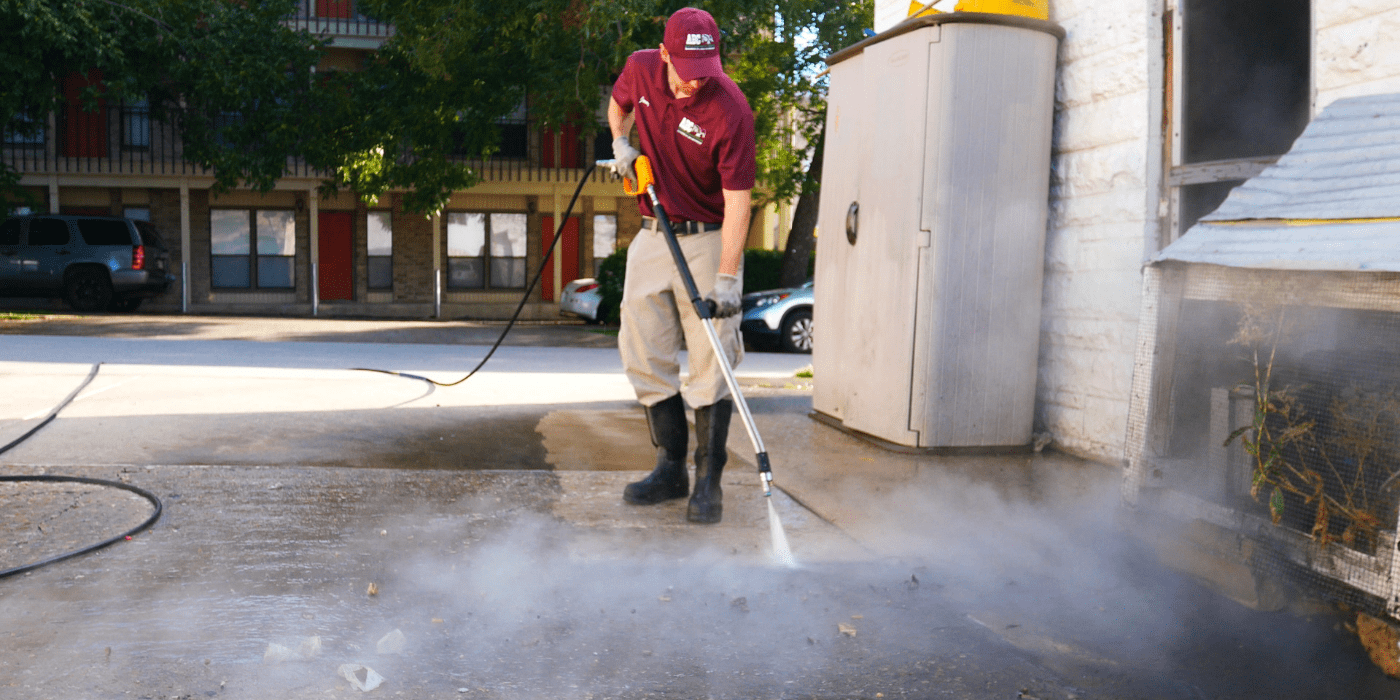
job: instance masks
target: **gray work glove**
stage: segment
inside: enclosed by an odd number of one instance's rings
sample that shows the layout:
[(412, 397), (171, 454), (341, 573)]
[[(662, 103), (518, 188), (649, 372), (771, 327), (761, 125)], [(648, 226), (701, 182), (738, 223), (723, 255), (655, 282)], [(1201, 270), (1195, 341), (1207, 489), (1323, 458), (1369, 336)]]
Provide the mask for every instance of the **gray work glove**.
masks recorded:
[(629, 180), (636, 181), (633, 165), (634, 161), (641, 155), (639, 151), (632, 147), (626, 136), (619, 136), (612, 142), (613, 158), (611, 166), (615, 174)]
[(717, 274), (713, 289), (706, 299), (710, 305), (713, 317), (724, 318), (738, 314), (741, 310), (742, 280), (735, 275)]

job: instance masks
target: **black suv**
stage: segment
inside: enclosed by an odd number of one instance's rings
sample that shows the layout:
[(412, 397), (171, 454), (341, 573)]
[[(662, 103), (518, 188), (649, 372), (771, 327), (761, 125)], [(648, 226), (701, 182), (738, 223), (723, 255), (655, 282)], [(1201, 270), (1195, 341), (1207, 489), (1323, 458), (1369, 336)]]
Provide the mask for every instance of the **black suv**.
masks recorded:
[(34, 215), (8, 218), (0, 226), (0, 296), (64, 297), (73, 308), (82, 311), (118, 310), (134, 311), (144, 299), (162, 294), (172, 283), (169, 253), (155, 227), (148, 222), (105, 216)]

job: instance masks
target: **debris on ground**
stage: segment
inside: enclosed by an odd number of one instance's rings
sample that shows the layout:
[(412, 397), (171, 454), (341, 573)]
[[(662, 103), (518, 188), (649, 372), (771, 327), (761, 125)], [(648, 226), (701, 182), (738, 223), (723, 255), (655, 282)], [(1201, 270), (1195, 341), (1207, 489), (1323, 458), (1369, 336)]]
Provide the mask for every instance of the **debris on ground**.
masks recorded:
[(1363, 613), (1358, 613), (1356, 621), (1356, 631), (1361, 642), (1376, 665), (1388, 675), (1400, 678), (1400, 631), (1384, 621)]
[(344, 664), (339, 667), (338, 672), (343, 677), (356, 689), (365, 692), (372, 691), (385, 681), (384, 677), (368, 667), (356, 664)]
[(379, 654), (400, 654), (405, 650), (407, 641), (405, 636), (400, 629), (395, 629), (384, 636), (377, 642), (376, 649)]
[(263, 659), (264, 663), (280, 663), (291, 659), (293, 655), (292, 651), (288, 647), (274, 643), (269, 643), (264, 653)]

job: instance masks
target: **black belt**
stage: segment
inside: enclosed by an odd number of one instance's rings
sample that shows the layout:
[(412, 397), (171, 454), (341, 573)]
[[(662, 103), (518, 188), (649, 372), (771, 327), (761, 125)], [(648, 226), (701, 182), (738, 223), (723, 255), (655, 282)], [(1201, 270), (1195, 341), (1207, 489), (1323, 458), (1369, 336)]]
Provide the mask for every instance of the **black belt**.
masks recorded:
[[(678, 236), (688, 235), (717, 230), (721, 229), (721, 224), (695, 221), (684, 221), (670, 220), (672, 231)], [(660, 229), (656, 218), (649, 216), (642, 216), (643, 228), (657, 233)]]

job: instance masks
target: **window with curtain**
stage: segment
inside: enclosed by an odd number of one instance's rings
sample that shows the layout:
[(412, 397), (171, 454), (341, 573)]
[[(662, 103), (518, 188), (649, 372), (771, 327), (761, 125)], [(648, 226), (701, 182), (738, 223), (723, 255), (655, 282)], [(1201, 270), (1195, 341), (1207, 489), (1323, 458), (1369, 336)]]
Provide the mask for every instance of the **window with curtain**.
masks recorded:
[(595, 214), (593, 218), (593, 241), (592, 245), (593, 263), (593, 277), (597, 277), (601, 263), (615, 251), (616, 245), (617, 218), (615, 214)]
[(289, 289), (295, 287), (295, 216), (291, 210), (218, 209), (210, 211), (211, 283), (214, 288)]
[(377, 290), (392, 289), (393, 284), (392, 263), (392, 213), (384, 211), (372, 211), (367, 213), (367, 258), (368, 288)]
[(458, 289), (522, 289), (526, 284), (527, 217), (524, 213), (486, 212), (450, 212), (447, 217), (448, 287)]

